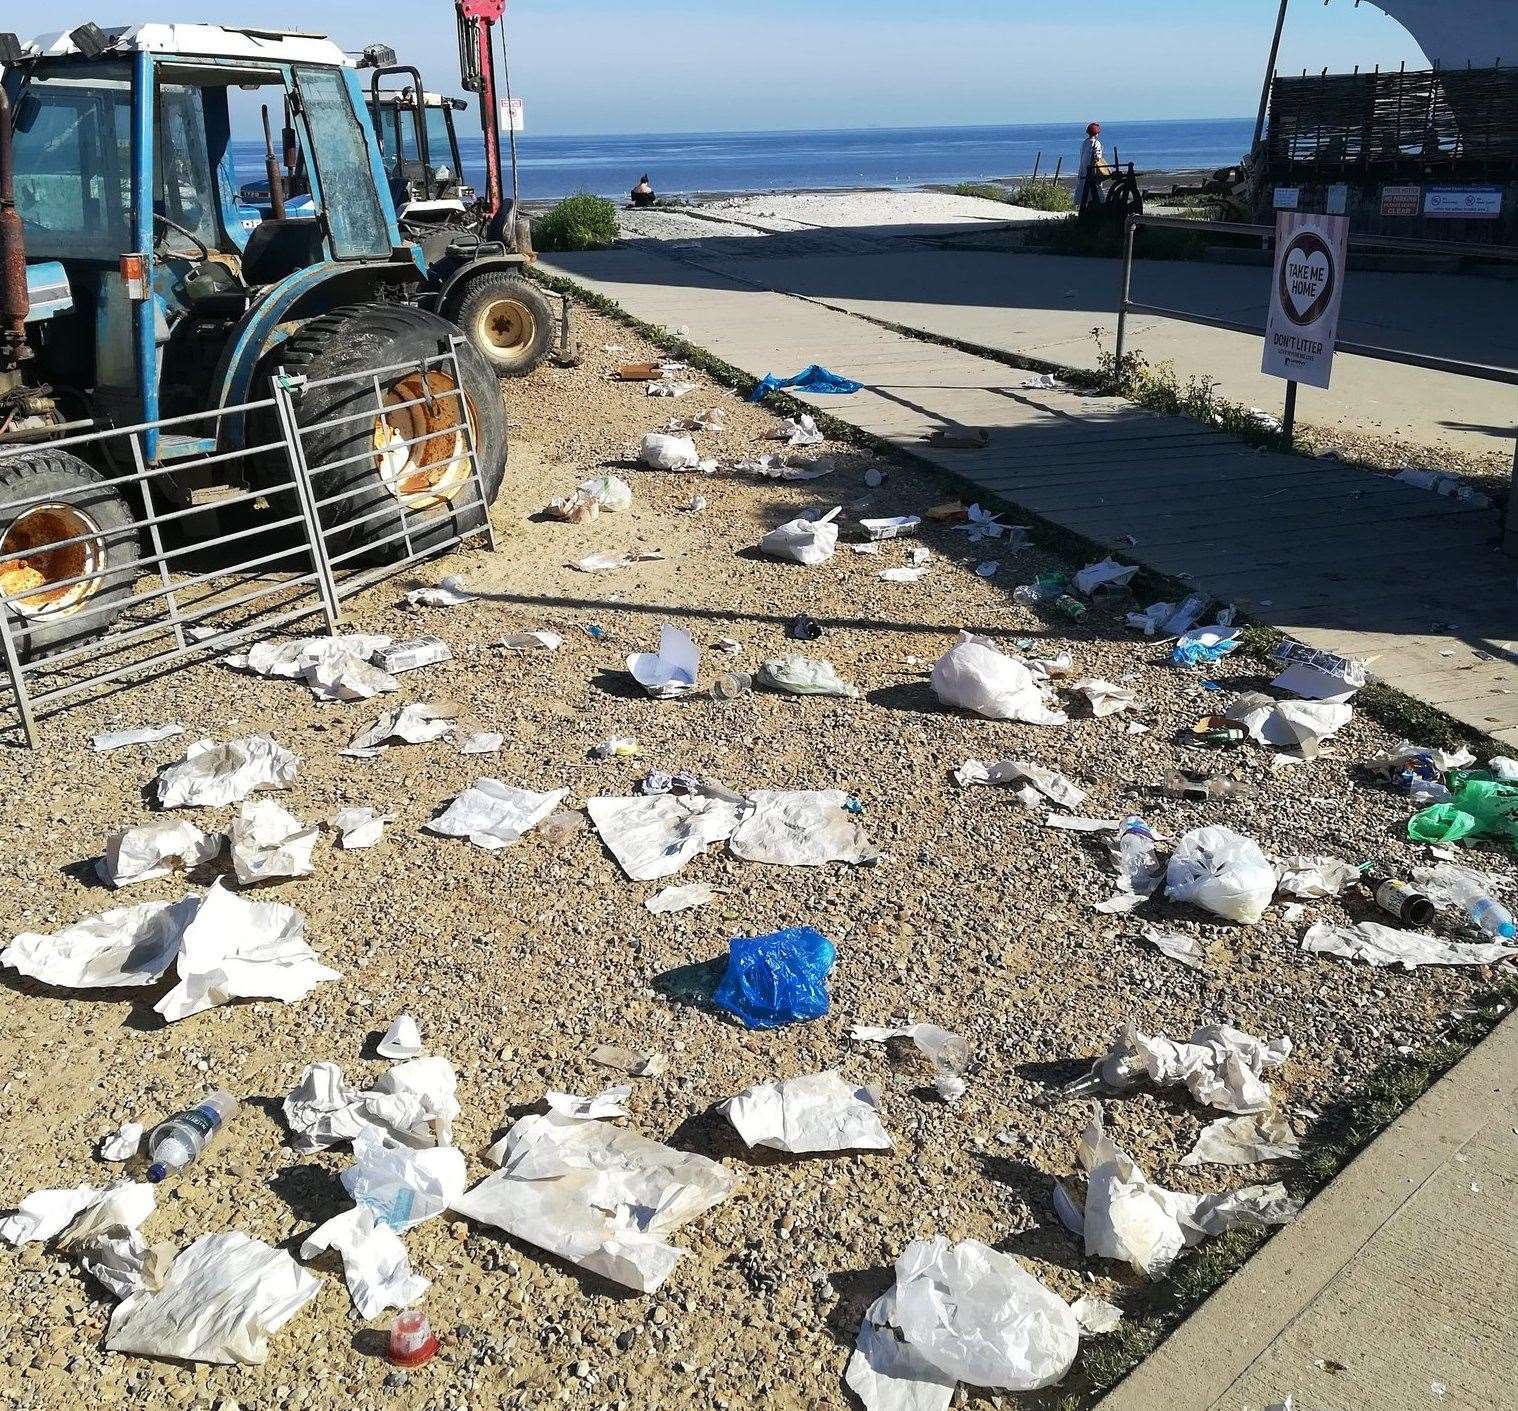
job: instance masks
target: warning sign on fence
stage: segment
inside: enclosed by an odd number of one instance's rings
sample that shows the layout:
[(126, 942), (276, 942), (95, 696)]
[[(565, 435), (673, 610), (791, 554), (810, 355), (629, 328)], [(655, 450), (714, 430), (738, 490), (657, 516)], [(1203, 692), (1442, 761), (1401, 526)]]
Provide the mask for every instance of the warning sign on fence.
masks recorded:
[(1277, 214), (1275, 265), (1262, 368), (1264, 373), (1322, 389), (1329, 385), (1342, 298), (1349, 223), (1347, 217), (1283, 211)]

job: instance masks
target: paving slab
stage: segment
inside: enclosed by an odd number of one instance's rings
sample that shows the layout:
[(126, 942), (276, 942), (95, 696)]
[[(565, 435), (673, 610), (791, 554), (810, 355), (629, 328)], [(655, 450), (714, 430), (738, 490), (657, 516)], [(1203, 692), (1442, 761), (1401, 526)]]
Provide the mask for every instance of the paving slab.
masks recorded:
[[(833, 275), (786, 273), (787, 259), (693, 263), (653, 241), (603, 252), (545, 257), (547, 270), (578, 281), (650, 323), (686, 330), (691, 341), (756, 377), (819, 362), (866, 384), (855, 396), (803, 399), (903, 450), (1127, 556), (1173, 575), (1312, 645), (1356, 655), (1357, 643), (1377, 643), (1375, 671), (1383, 680), (1512, 746), (1518, 746), (1518, 560), (1501, 553), (1499, 517), (1364, 471), (1260, 450), (1189, 419), (1157, 415), (1120, 399), (1083, 396), (996, 361), (901, 333), (788, 288), (814, 287)], [(974, 291), (974, 301), (956, 307), (988, 317), (1001, 286), (980, 255), (953, 287)], [(908, 327), (917, 307), (904, 265), (896, 273), (898, 299), (872, 302), (870, 315)], [(932, 431), (963, 426), (986, 427), (991, 441), (984, 449), (957, 451), (927, 442)], [(1483, 314), (1479, 324), (1497, 356), (1510, 356), (1512, 339)], [(850, 260), (914, 261), (921, 252), (849, 255)], [(1053, 276), (1069, 278), (1072, 261), (1057, 261)]]

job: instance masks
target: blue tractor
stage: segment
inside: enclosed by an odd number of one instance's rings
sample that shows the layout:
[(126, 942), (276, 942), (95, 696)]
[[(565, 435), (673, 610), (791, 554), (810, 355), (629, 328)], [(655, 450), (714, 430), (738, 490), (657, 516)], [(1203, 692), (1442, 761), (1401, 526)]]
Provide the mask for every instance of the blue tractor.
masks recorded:
[[(277, 369), (319, 380), (408, 363), (376, 392), (353, 381), (313, 390), (300, 398), (300, 420), (314, 429), (305, 453), (326, 494), (346, 490), (326, 528), (341, 538), (348, 520), (363, 518), (344, 547), (389, 539), (374, 556), (404, 552), (392, 535), (406, 508), (460, 504), (454, 518), (436, 517), (439, 540), (476, 527), (485, 509), (466, 487), (471, 434), (488, 503), (497, 496), (506, 463), (506, 419), (497, 374), (447, 319), (414, 303), (427, 274), (418, 248), (404, 240), (360, 79), (340, 49), (320, 35), (210, 24), (144, 24), (110, 30), (88, 25), (28, 43), (0, 32), (0, 451), (0, 501), (47, 497), (0, 527), (0, 597), (26, 590), (16, 634), (28, 651), (47, 647), (79, 630), (68, 621), (98, 594), (127, 593), (107, 562), (87, 584), (50, 596), (48, 582), (79, 579), (88, 536), (131, 521), (126, 505), (94, 465), (47, 443), (67, 433), (136, 425), (263, 399)], [(242, 205), (232, 158), (233, 120), (261, 106), (290, 113), (289, 134), (309, 183), (308, 201), (263, 218)], [(259, 457), (235, 454), (270, 438), (255, 416), (217, 417), (214, 438), (151, 428), (141, 437), (150, 466), (227, 452), (218, 464), (256, 490)], [(163, 475), (153, 483), (186, 504), (205, 487)], [(419, 368), (452, 345), (459, 375)], [(87, 621), (98, 632), (109, 618), (94, 601)], [(428, 426), (417, 426), (419, 396), (425, 400)], [(365, 420), (347, 414), (362, 403), (374, 413)]]

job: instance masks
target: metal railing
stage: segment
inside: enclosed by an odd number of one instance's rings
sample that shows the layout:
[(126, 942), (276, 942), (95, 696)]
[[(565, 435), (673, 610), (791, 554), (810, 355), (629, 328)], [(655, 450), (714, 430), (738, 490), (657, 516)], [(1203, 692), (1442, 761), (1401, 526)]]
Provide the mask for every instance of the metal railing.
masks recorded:
[[(1115, 363), (1120, 375), (1126, 351), (1127, 315), (1146, 314), (1259, 337), (1266, 335), (1264, 326), (1135, 300), (1131, 297), (1136, 235), (1140, 227), (1247, 236), (1260, 239), (1265, 250), (1273, 246), (1276, 232), (1273, 226), (1132, 214), (1127, 219), (1115, 346)], [(1518, 387), (1518, 369), (1436, 356), (1341, 338), (1334, 343), (1336, 352)], [(1410, 254), (1441, 254), (1518, 264), (1518, 248), (1503, 246), (1473, 246), (1456, 242), (1351, 234), (1348, 238), (1349, 250), (1371, 249)], [(1504, 546), (1509, 553), (1518, 553), (1518, 427), (1515, 423), (1514, 469), (1504, 526)], [(1293, 440), (1298, 384), (1290, 380), (1286, 383), (1282, 420), (1282, 436), (1288, 448)]]
[[(24, 478), (11, 494), (0, 490), (0, 667), (0, 720), (35, 746), (39, 716), (309, 618), (318, 617), (334, 633), (346, 598), (422, 557), (448, 550), (478, 532), (495, 549), (486, 488), (453, 341), (433, 357), (318, 381), (276, 372), (268, 398), (241, 405), (0, 449), (0, 472), (19, 458), (64, 453), (62, 478), (30, 491)], [(256, 430), (253, 444), (236, 452), (210, 452), (157, 465), (147, 463), (142, 442), (150, 430), (215, 441), (218, 422), (236, 415)], [(412, 462), (414, 452), (440, 444), (442, 452), (424, 461), (423, 482), (410, 494), (391, 493), (384, 482), (384, 456)], [(302, 421), (303, 398), (352, 388), (340, 414)], [(392, 429), (413, 408), (431, 414), (452, 403), (458, 411), (408, 437)], [(212, 472), (230, 487), (211, 501), (197, 502), (188, 487)], [(313, 455), (312, 440), (341, 438), (347, 430), (356, 455)], [(393, 387), (415, 373), (419, 394), (398, 398)], [(42, 542), (28, 547), (33, 521), (43, 527)], [(428, 493), (445, 477), (447, 497)]]

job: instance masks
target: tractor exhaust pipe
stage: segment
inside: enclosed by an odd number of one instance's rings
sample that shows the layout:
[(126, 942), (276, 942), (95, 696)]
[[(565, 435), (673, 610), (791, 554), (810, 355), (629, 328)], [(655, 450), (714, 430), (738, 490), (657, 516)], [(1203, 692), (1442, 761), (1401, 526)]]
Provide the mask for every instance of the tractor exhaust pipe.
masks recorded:
[(30, 311), (30, 299), (27, 286), (24, 231), (14, 198), (12, 109), (4, 90), (0, 88), (0, 370), (13, 370), (31, 354), (24, 327)]

